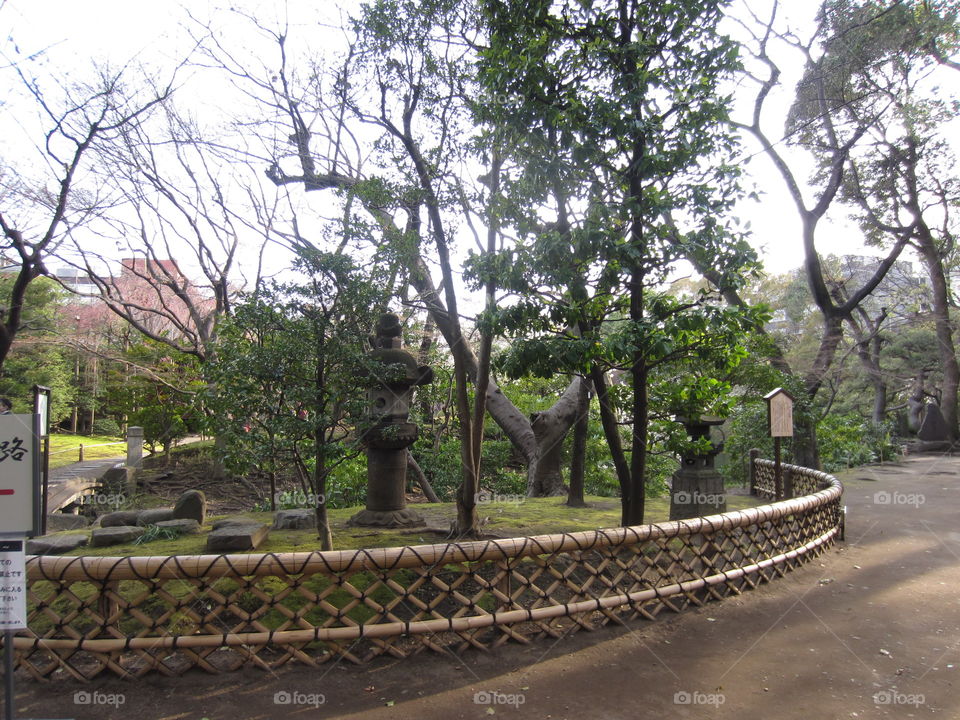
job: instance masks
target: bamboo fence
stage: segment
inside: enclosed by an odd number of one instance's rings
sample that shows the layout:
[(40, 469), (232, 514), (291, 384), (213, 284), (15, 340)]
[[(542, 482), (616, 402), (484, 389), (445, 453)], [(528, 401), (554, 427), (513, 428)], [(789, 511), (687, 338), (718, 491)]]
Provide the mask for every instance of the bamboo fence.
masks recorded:
[[(314, 666), (340, 657), (360, 664), (383, 654), (403, 658), (427, 649), (458, 653), (470, 647), (489, 650), (512, 640), (524, 643), (641, 618), (649, 620), (753, 588), (798, 566), (836, 541), (842, 525), (840, 483), (830, 475), (788, 465), (799, 497), (746, 510), (653, 525), (505, 539), (350, 551), (154, 557), (29, 557), (29, 627), (14, 639), (17, 665), (38, 679), (92, 679), (104, 673), (137, 678), (153, 672), (174, 676), (196, 667), (216, 674), (249, 665), (271, 670), (292, 661)], [(772, 462), (756, 460), (758, 493), (772, 486)]]

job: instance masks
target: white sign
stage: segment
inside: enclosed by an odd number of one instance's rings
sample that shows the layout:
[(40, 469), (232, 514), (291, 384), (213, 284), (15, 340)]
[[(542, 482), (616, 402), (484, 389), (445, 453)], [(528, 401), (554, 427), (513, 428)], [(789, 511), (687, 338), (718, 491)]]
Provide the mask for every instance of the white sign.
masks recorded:
[(27, 585), (25, 565), (24, 544), (23, 540), (0, 540), (0, 630), (27, 629), (27, 605), (26, 601)]
[(37, 394), (36, 399), (36, 413), (39, 417), (39, 431), (42, 436), (48, 433), (49, 422), (48, 415), (48, 395), (42, 392)]
[(38, 490), (37, 475), (39, 466), (36, 462), (37, 445), (34, 433), (34, 415), (30, 414), (0, 415), (0, 535), (32, 534), (35, 529)]

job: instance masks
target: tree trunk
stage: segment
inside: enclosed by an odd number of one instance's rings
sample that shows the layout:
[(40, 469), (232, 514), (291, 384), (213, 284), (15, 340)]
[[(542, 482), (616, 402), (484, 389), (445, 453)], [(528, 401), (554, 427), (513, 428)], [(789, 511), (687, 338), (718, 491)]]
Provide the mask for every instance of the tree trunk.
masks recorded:
[(567, 505), (573, 507), (585, 507), (584, 490), (585, 460), (589, 426), (589, 409), (590, 403), (589, 384), (584, 380), (580, 386), (577, 402), (577, 415), (574, 427), (573, 445), (571, 455), (570, 478)]
[(437, 503), (441, 502), (425, 475), (423, 471), (409, 449), (407, 451), (407, 465), (408, 471), (412, 471), (414, 477), (429, 502), (433, 503)]
[(960, 388), (960, 368), (958, 364), (951, 325), (949, 291), (941, 258), (929, 229), (922, 223), (917, 231), (917, 246), (931, 281), (933, 296), (933, 311), (937, 344), (943, 375), (941, 409), (950, 433), (951, 440), (960, 439), (958, 428), (958, 388)]
[(583, 378), (577, 377), (567, 388), (563, 394), (549, 410), (531, 415), (530, 425), (536, 441), (536, 459), (528, 464), (528, 474), (527, 493), (528, 497), (539, 497), (564, 495), (561, 459), (564, 439), (577, 416), (579, 392), (586, 382)]
[(610, 402), (606, 380), (603, 372), (598, 366), (592, 366), (590, 376), (597, 394), (602, 426), (615, 468), (621, 492), (621, 499), (629, 493), (630, 487), (630, 469), (627, 463), (620, 436), (620, 428), (616, 414)]

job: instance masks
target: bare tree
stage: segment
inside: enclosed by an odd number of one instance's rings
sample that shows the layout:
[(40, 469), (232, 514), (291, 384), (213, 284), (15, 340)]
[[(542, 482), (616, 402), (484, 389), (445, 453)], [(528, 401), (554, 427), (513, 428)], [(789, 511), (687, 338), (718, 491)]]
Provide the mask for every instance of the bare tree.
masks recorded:
[[(765, 20), (750, 10), (745, 11), (751, 20), (741, 23), (751, 40), (744, 45), (752, 56), (755, 69), (745, 73), (758, 85), (750, 119), (733, 123), (755, 139), (782, 179), (800, 217), (800, 236), (805, 258), (804, 267), (810, 292), (822, 316), (823, 329), (818, 351), (811, 366), (804, 375), (804, 383), (809, 401), (813, 401), (823, 386), (842, 339), (844, 321), (852, 317), (860, 303), (878, 286), (907, 243), (910, 233), (900, 234), (870, 277), (840, 300), (831, 293), (816, 242), (818, 225), (836, 199), (848, 177), (851, 154), (877, 119), (867, 114), (855, 123), (845, 123), (832, 111), (822, 71), (824, 59), (816, 31), (804, 42), (788, 29), (783, 29), (779, 21), (779, 1), (773, 0)], [(806, 64), (810, 93), (816, 110), (807, 116), (806, 130), (816, 129), (820, 142), (817, 150), (821, 165), (814, 177), (815, 197), (809, 201), (805, 195), (803, 181), (783, 150), (779, 139), (773, 138), (763, 126), (771, 92), (779, 85), (782, 72), (772, 50), (774, 44), (797, 53)], [(803, 427), (795, 445), (797, 462), (812, 467), (820, 467), (814, 427)]]
[[(90, 180), (91, 157), (101, 145), (140, 125), (153, 109), (167, 100), (172, 88), (171, 82), (159, 87), (146, 83), (128, 84), (133, 67), (116, 71), (94, 67), (94, 78), (85, 83), (73, 83), (60, 78), (31, 76), (31, 68), (14, 62), (6, 71), (13, 74), (24, 92), (15, 99), (8, 98), (4, 110), (15, 115), (19, 124), (27, 130), (35, 126), (34, 151), (30, 167), (12, 167), (9, 153), (6, 169), (2, 176), (3, 188), (0, 222), (3, 238), (0, 253), (7, 268), (16, 271), (16, 278), (4, 303), (0, 325), (0, 365), (6, 357), (21, 325), (24, 294), (30, 282), (47, 271), (46, 262), (63, 244), (66, 234), (77, 230), (102, 214), (115, 200)], [(44, 167), (42, 178), (31, 179), (31, 171)], [(33, 126), (33, 114), (39, 114), (38, 124)]]
[[(71, 234), (71, 245), (60, 256), (91, 279), (96, 295), (111, 311), (146, 336), (206, 362), (215, 351), (218, 320), (229, 313), (235, 295), (244, 285), (256, 287), (261, 279), (263, 254), (269, 243), (282, 241), (276, 220), (282, 199), (275, 193), (266, 193), (247, 178), (223, 149), (205, 139), (197, 123), (168, 103), (160, 124), (125, 128), (109, 143), (98, 148), (98, 170), (105, 184), (113, 189), (118, 206), (108, 222), (95, 229), (104, 245), (115, 244), (109, 252), (95, 250), (88, 232)], [(244, 277), (244, 266), (254, 270)], [(114, 260), (122, 258), (118, 269)]]

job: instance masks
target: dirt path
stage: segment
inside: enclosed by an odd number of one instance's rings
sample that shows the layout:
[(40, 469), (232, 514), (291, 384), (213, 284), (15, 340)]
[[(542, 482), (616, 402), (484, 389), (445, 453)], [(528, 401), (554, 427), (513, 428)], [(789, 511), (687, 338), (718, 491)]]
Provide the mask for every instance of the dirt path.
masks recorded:
[(249, 720), (257, 718), (415, 718), (423, 720), (490, 717), (563, 719), (706, 718), (960, 718), (960, 528), (958, 524), (960, 457), (913, 457), (900, 464), (860, 469), (846, 475), (847, 538), (805, 567), (755, 591), (651, 624), (639, 623), (529, 646), (507, 646), (494, 653), (468, 652), (461, 657), (423, 655), (407, 660), (385, 660), (360, 668), (333, 663), (318, 670), (294, 668), (273, 674), (252, 670), (226, 676), (191, 675), (132, 682), (111, 679), (89, 684), (20, 682), (17, 695), (18, 717)]

